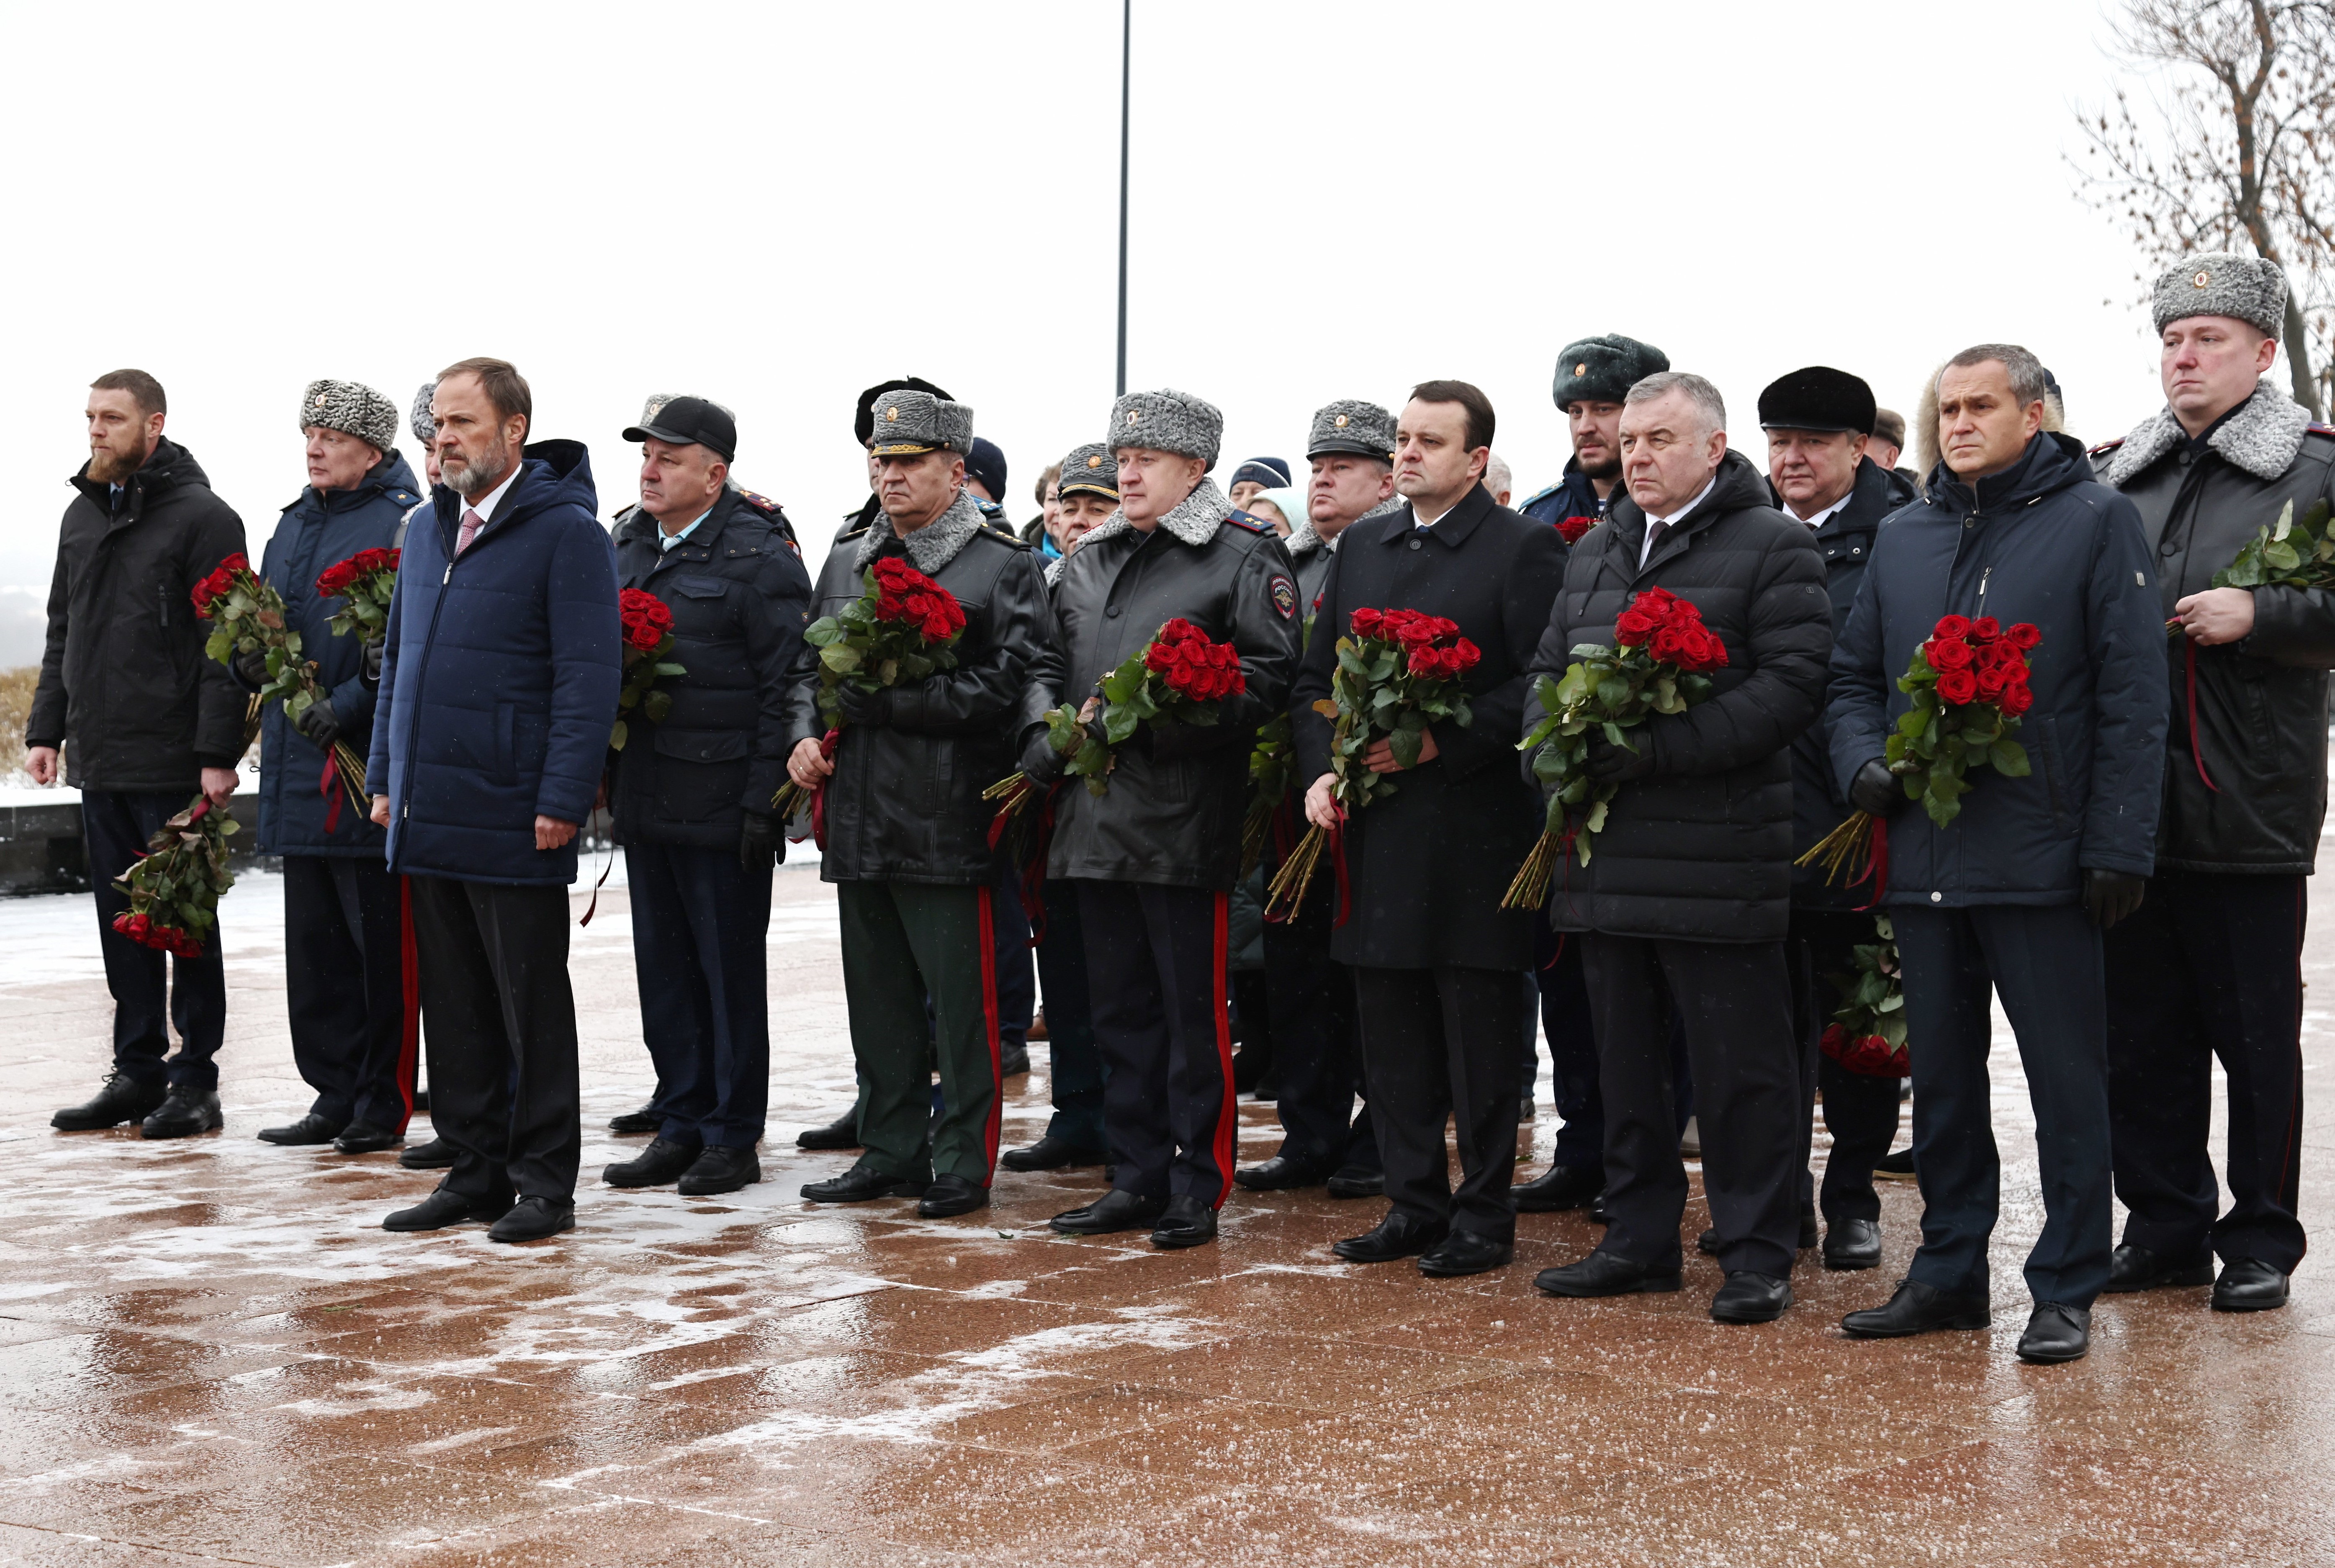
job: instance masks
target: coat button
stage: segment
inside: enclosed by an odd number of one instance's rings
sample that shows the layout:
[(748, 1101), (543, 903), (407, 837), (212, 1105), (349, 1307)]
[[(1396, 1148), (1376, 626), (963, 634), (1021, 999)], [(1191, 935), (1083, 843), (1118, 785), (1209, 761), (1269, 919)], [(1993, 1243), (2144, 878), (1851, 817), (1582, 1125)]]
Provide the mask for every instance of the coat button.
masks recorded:
[(1107, 608), (1105, 612), (1107, 618), (1117, 618), (1120, 614), (1120, 606), (1111, 605)]
[(2178, 547), (2177, 542), (2172, 539), (2166, 539), (2161, 546), (2161, 554), (2168, 559), (2177, 554)]
[(1930, 895), (1931, 903), (1935, 904), (1942, 903), (1943, 894), (1940, 892), (1933, 891)]
[(1409, 548), (1414, 551), (1419, 550), (1423, 546), (1420, 539), (1415, 537), (1409, 541)]

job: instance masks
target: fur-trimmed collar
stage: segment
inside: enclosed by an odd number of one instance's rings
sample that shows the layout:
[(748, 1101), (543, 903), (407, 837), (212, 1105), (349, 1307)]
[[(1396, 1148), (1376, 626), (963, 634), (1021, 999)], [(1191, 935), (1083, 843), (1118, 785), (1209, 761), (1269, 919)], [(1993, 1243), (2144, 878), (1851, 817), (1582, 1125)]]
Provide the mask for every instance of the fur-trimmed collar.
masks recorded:
[[(2263, 481), (2277, 479), (2292, 464), (2311, 422), (2310, 412), (2266, 378), (2259, 382), (2251, 398), (2209, 435), (2207, 446), (2231, 464)], [(2134, 430), (2108, 457), (2099, 474), (2101, 482), (2118, 489), (2190, 438), (2168, 409), (2162, 410)]]
[[(961, 490), (949, 508), (927, 525), (901, 537), (911, 564), (927, 576), (936, 576), (983, 528), (983, 516), (970, 493)], [(889, 516), (880, 510), (860, 541), (855, 556), (855, 569), (864, 571), (884, 544), (896, 536)]]
[[(1158, 519), (1158, 526), (1189, 546), (1199, 547), (1209, 544), (1235, 508), (1211, 479), (1204, 476), (1193, 491)], [(1115, 512), (1080, 539), (1077, 548), (1085, 548), (1133, 529), (1122, 510)], [(1070, 557), (1065, 556), (1050, 566), (1045, 577), (1050, 586), (1058, 582)]]
[(1315, 530), (1309, 516), (1299, 522), (1284, 541), (1285, 550), (1293, 560), (1325, 548), (1334, 554), (1337, 539), (1324, 539)]

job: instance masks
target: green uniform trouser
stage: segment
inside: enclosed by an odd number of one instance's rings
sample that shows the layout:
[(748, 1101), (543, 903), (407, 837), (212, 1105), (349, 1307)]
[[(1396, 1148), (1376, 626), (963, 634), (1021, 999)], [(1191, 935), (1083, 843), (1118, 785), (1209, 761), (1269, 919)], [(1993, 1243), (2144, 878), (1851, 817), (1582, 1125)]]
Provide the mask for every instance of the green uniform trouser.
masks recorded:
[[(843, 966), (854, 1052), (862, 1085), (859, 1128), (865, 1162), (892, 1176), (922, 1181), (936, 1173), (956, 1175), (983, 1188), (990, 1184), (998, 1147), (1001, 1084), (989, 887), (974, 886), (933, 886), (895, 881), (846, 881), (838, 884)], [(945, 1108), (936, 1122), (931, 1115), (929, 1071), (936, 1057)]]

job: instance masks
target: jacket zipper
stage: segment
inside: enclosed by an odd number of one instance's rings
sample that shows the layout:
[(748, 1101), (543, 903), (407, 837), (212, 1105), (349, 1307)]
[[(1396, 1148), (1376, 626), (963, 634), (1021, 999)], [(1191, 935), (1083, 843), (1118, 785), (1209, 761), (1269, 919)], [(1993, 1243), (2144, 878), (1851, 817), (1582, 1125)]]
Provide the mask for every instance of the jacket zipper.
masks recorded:
[[(455, 560), (451, 554), (441, 584), (441, 594), (433, 604), (432, 614), (422, 648), (425, 663), (427, 654), (434, 644), (434, 637), (446, 597), (444, 590), (450, 581)], [(418, 692), (409, 718), (407, 742), (409, 757), (412, 756), (418, 733), (419, 697)], [(412, 789), (410, 779), (406, 798), (401, 803), (398, 815), (401, 822), (410, 819)]]
[(1977, 595), (1978, 618), (1983, 618), (1985, 615), (1984, 602), (1986, 595), (1988, 581), (1991, 576), (1991, 564), (1982, 570)]

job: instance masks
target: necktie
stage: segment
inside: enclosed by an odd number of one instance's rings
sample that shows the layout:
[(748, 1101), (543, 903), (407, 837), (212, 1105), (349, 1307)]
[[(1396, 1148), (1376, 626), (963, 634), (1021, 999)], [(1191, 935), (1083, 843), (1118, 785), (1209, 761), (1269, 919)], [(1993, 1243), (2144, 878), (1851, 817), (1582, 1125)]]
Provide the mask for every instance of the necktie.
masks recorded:
[(465, 552), (471, 545), (477, 534), (483, 526), (483, 521), (474, 508), (465, 508), (462, 518), (455, 553), (457, 557)]
[(1660, 547), (1662, 542), (1670, 529), (1671, 525), (1665, 521), (1656, 521), (1650, 524), (1645, 549), (1645, 559), (1650, 560), (1652, 556)]

